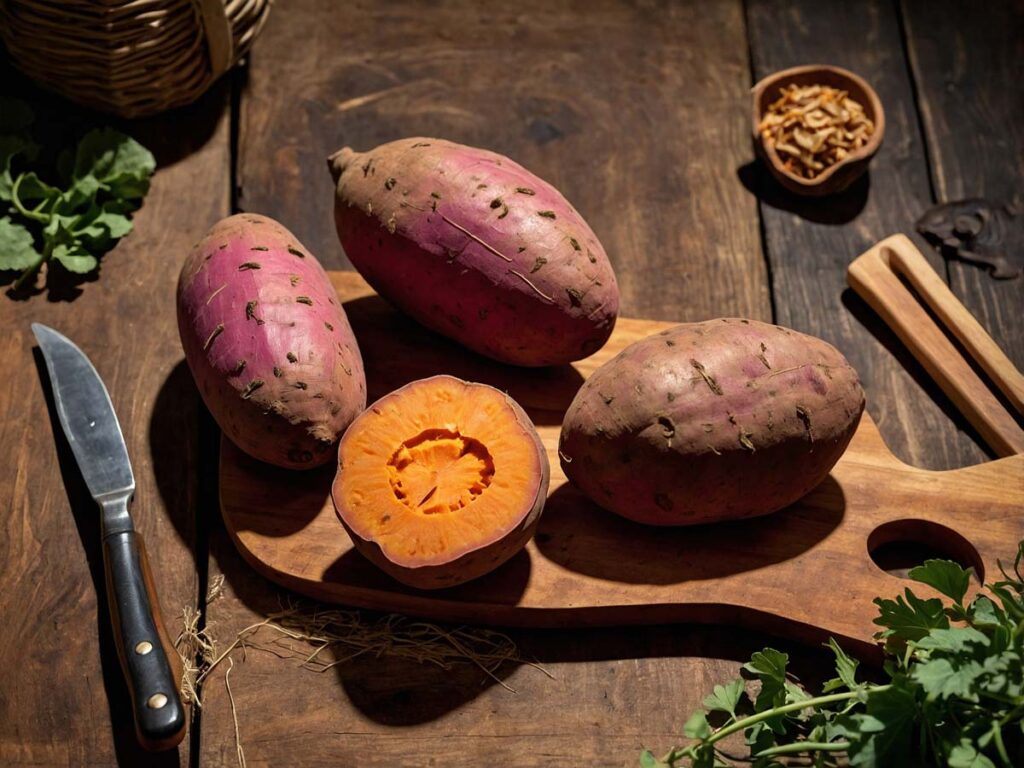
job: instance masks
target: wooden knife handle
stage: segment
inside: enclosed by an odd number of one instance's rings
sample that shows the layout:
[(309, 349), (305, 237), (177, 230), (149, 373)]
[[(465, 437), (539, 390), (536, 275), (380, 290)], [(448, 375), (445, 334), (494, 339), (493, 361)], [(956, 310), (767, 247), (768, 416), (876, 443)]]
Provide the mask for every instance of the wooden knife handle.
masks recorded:
[(142, 537), (132, 530), (109, 533), (103, 540), (103, 549), (108, 597), (115, 641), (131, 698), (137, 736), (142, 747), (153, 751), (169, 749), (180, 743), (184, 735), (186, 721), (184, 709), (178, 692), (180, 677), (180, 662), (163, 624)]

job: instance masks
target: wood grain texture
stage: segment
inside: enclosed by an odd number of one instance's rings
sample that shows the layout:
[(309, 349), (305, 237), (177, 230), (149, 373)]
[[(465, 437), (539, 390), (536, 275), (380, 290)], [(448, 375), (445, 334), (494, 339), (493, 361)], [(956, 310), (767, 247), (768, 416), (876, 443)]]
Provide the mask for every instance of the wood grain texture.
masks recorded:
[[(912, 233), (914, 220), (931, 205), (927, 161), (920, 137), (911, 81), (905, 62), (898, 18), (894, 5), (879, 0), (863, 3), (819, 3), (813, 0), (784, 3), (773, 0), (749, 0), (747, 17), (754, 76), (759, 79), (774, 71), (799, 64), (826, 63), (844, 67), (860, 75), (877, 91), (886, 112), (886, 137), (867, 174), (841, 195), (810, 203), (782, 190), (761, 171), (756, 174), (778, 323), (825, 338), (842, 351), (858, 371), (869, 395), (868, 409), (895, 455), (916, 466), (940, 469), (973, 464), (985, 459), (984, 451), (966, 431), (970, 429), (951, 404), (867, 306), (846, 287), (845, 267), (878, 240), (898, 232)], [(931, 254), (931, 264), (942, 271), (941, 258)]]
[[(238, 172), (241, 208), (275, 216), (292, 229), (330, 268), (346, 267), (333, 227), (331, 182), (324, 157), (346, 143), (361, 150), (401, 136), (431, 134), (504, 152), (559, 188), (594, 228), (618, 270), (625, 312), (680, 320), (730, 314), (770, 319), (769, 287), (759, 244), (756, 204), (734, 173), (750, 147), (745, 98), (750, 81), (740, 0), (701, 5), (647, 0), (641, 2), (487, 3), (353, 2), (340, 5), (324, 0), (297, 0), (273, 15), (254, 50), (248, 88), (242, 93)], [(683, 719), (709, 684), (735, 675), (736, 661), (770, 642), (764, 635), (727, 629), (664, 627), (591, 633), (517, 631), (514, 637), (527, 652), (552, 662), (558, 682), (524, 669), (515, 673), (516, 696), (492, 685), (472, 668), (441, 672), (388, 659), (354, 661), (320, 678), (254, 652), (231, 677), (249, 765), (346, 763), (362, 765), (549, 765), (560, 760), (585, 764), (632, 765), (641, 744), (660, 750), (677, 739)], [(211, 573), (225, 572), (234, 598), (213, 603), (208, 614), (218, 636), (227, 637), (278, 607), (278, 595), (239, 558), (224, 530), (213, 530)], [(221, 669), (206, 686), (201, 762), (234, 765), (234, 732)]]
[[(938, 276), (909, 239), (902, 235), (893, 235), (852, 261), (848, 271), (849, 283), (896, 334), (979, 433), (989, 447), (1001, 457), (1024, 453), (1024, 431), (1017, 422), (1017, 414), (1024, 414), (1021, 397), (1024, 392), (1024, 377)], [(1000, 391), (1011, 401), (1005, 406), (999, 398)], [(988, 382), (975, 372), (976, 367), (988, 375)]]
[[(623, 277), (625, 313), (681, 320), (731, 312), (766, 318), (767, 281), (758, 251), (755, 197), (736, 193), (737, 169), (752, 153), (746, 115), (749, 75), (740, 2), (692, 5), (653, 2), (496, 6), (458, 2), (427, 6), (415, 2), (331, 4), (323, 0), (304, 0), (273, 16), (254, 53), (249, 89), (242, 93), (238, 173), (241, 208), (279, 217), (332, 268), (345, 266), (330, 223), (331, 186), (322, 158), (346, 142), (361, 149), (398, 136), (433, 132), (507, 153), (561, 188), (597, 231)], [(734, 677), (739, 663), (766, 643), (789, 651), (802, 679), (827, 676), (830, 662), (818, 653), (751, 630), (686, 625), (613, 630), (513, 630), (521, 649), (553, 669), (555, 682), (526, 667), (504, 672), (519, 692), (511, 695), (469, 665), (441, 671), (388, 658), (351, 660), (320, 676), (256, 651), (237, 661), (230, 679), (248, 764), (470, 765), (633, 764), (640, 744), (659, 750), (679, 740), (682, 721), (712, 685)], [(891, 118), (885, 144), (872, 163), (871, 182), (849, 198), (810, 210), (810, 224), (795, 214), (791, 203), (765, 192), (765, 231), (780, 242), (789, 261), (774, 263), (776, 319), (795, 324), (813, 316), (802, 329), (834, 339), (860, 369), (884, 433), (902, 457), (940, 468), (981, 461), (984, 452), (946, 422), (953, 407), (928, 405), (938, 389), (924, 385), (920, 367), (908, 375), (892, 355), (899, 345), (863, 304), (842, 305), (845, 264), (877, 239), (909, 226), (930, 200), (907, 71), (891, 6), (878, 3), (863, 12), (807, 1), (788, 17), (772, 5), (749, 40), (765, 71), (814, 60), (848, 66), (878, 87)], [(223, 529), (213, 522), (210, 571), (227, 576), (227, 595), (209, 606), (215, 635), (224, 639), (277, 609), (287, 593), (273, 588), (240, 557)], [(234, 729), (221, 666), (207, 682), (200, 765), (236, 766)], [(864, 29), (868, 31), (841, 39), (836, 29)], [(746, 170), (738, 180), (757, 188)], [(866, 217), (854, 217), (867, 199)]]
[[(80, 345), (104, 379), (122, 426), (137, 485), (132, 513), (137, 529), (145, 536), (162, 608), (174, 633), (183, 607), (196, 605), (197, 580), (194, 560), (198, 397), (182, 361), (173, 310), (177, 270), (195, 235), (227, 211), (229, 154), (225, 90), (221, 88), (176, 116), (173, 134), (158, 119), (121, 126), (156, 153), (159, 167), (143, 207), (134, 217), (135, 230), (103, 258), (100, 278), (75, 287), (53, 282), (48, 292), (20, 302), (0, 295), (1, 353), (14, 372), (0, 389), (0, 455), (6, 470), (0, 477), (4, 533), (0, 547), (0, 615), (0, 663), (5, 671), (0, 704), (0, 762), (4, 765), (187, 765), (188, 744), (154, 757), (141, 752), (136, 744), (128, 694), (117, 657), (106, 604), (98, 512), (85, 487), (55, 415), (48, 409), (49, 386), (28, 325), (35, 320), (56, 328)], [(22, 83), (24, 95), (36, 104), (41, 131), (75, 138), (97, 123), (108, 123), (40, 94)]]
[(339, 6), (326, 0), (305, 0), (270, 21), (255, 50), (249, 86), (242, 100), (239, 172), (242, 208), (280, 218), (330, 269), (345, 266), (332, 223), (333, 186), (325, 168), (325, 156), (347, 144), (360, 151), (405, 136), (435, 136), (504, 153), (556, 186), (589, 221), (618, 270), (623, 313), (689, 321), (730, 314), (769, 319), (768, 289), (759, 244), (754, 200), (745, 193), (734, 171), (749, 151), (748, 126), (742, 95), (750, 86), (740, 3), (596, 2), (444, 3), (440, 4), (352, 2)]
[[(1024, 78), (1024, 4), (1011, 0), (986, 3), (983, 13), (976, 6), (947, 0), (936, 3), (905, 0), (901, 4), (907, 39), (907, 44), (931, 165), (937, 203), (980, 196), (998, 201), (1024, 203), (1024, 102), (1018, 85)], [(976, 266), (953, 262), (949, 263), (950, 286), (1019, 368), (1024, 368), (1024, 327), (1019, 310), (1024, 300), (1024, 279), (994, 280)]]
[[(863, 656), (876, 652), (873, 598), (897, 586), (871, 559), (868, 546), (886, 531), (911, 534), (925, 527), (938, 548), (978, 566), (978, 573), (995, 573), (1007, 543), (1024, 535), (1024, 455), (954, 471), (932, 472), (904, 465), (889, 453), (870, 418), (863, 419), (853, 442), (823, 484), (783, 512), (749, 521), (671, 529), (653, 528), (627, 522), (600, 509), (568, 485), (558, 458), (560, 418), (568, 399), (556, 403), (552, 393), (571, 394), (591, 373), (632, 343), (671, 326), (662, 322), (621, 318), (607, 344), (594, 355), (560, 371), (531, 371), (487, 362), (424, 333), (400, 332), (406, 321), (352, 273), (332, 273), (333, 282), (363, 345), (370, 398), (438, 372), (480, 367), (473, 378), (506, 389), (536, 422), (552, 469), (548, 500), (535, 537), (523, 552), (491, 574), (456, 588), (428, 591), (406, 588), (381, 572), (356, 551), (337, 518), (329, 495), (334, 467), (307, 474), (272, 470), (223, 440), (221, 446), (220, 497), (225, 524), (243, 557), (259, 572), (285, 587), (319, 600), (442, 620), (504, 625), (572, 627), (669, 622), (735, 623), (820, 644), (832, 636)], [(838, 613), (823, 592), (849, 606)]]
[[(676, 625), (614, 631), (595, 629), (509, 631), (523, 657), (541, 662), (552, 678), (533, 668), (509, 663), (498, 670), (498, 677), (515, 691), (507, 691), (470, 663), (454, 663), (449, 670), (387, 656), (362, 655), (319, 674), (255, 649), (236, 657), (229, 679), (239, 719), (239, 733), (248, 766), (459, 766), (499, 765), (526, 768), (560, 765), (633, 766), (642, 747), (661, 752), (679, 740), (683, 721), (713, 686), (736, 676), (739, 665), (770, 641), (764, 635), (728, 627), (696, 627)], [(218, 611), (217, 635), (226, 637), (279, 608), (286, 594), (266, 588), (268, 583), (243, 561), (224, 535), (214, 541), (214, 556), (228, 578), (225, 596), (209, 606), (245, 606), (249, 613)], [(235, 734), (225, 687), (225, 666), (213, 671), (205, 686), (202, 765), (236, 768)], [(786, 641), (771, 637), (770, 644), (790, 653), (797, 672), (805, 682), (827, 676), (828, 660), (816, 649), (797, 649)]]

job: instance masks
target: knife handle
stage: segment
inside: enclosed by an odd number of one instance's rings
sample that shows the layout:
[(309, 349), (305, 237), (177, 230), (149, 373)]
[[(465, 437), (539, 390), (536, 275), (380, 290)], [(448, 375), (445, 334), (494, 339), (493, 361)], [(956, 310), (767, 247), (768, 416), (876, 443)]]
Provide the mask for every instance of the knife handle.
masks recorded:
[(183, 739), (185, 727), (185, 712), (178, 693), (180, 674), (180, 661), (164, 628), (142, 537), (132, 530), (109, 533), (103, 540), (103, 548), (108, 598), (116, 646), (131, 698), (137, 736), (141, 746), (152, 751), (174, 748)]

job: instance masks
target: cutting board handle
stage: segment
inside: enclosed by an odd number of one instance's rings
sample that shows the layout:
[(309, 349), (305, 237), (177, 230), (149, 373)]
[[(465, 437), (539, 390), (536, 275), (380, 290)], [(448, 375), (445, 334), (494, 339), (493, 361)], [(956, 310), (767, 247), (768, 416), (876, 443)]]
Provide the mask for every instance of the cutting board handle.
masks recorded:
[[(977, 365), (1002, 393), (1012, 408), (1024, 416), (1024, 376), (963, 304), (955, 296), (908, 237), (898, 233), (882, 241), (853, 261), (848, 268), (848, 281), (857, 293), (882, 317), (992, 449), (1001, 457), (1024, 453), (1024, 432), (1014, 415), (1000, 400), (971, 363)], [(954, 345), (951, 335), (960, 343), (961, 349)]]

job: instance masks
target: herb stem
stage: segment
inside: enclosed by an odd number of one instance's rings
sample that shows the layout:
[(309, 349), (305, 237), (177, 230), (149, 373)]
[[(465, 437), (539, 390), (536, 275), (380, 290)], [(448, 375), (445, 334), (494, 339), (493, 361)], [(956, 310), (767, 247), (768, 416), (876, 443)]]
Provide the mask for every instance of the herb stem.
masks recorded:
[(757, 753), (756, 757), (761, 758), (779, 755), (797, 754), (805, 752), (846, 752), (851, 745), (849, 741), (824, 742), (796, 741), (792, 743), (780, 745), (763, 750)]
[(849, 700), (857, 697), (863, 693), (868, 695), (885, 691), (891, 688), (891, 684), (870, 687), (866, 689), (811, 698), (766, 710), (736, 721), (722, 728), (707, 739), (702, 743), (711, 744), (736, 732), (778, 715), (818, 707), (822, 705)]
[(1000, 729), (1011, 722), (1016, 718), (1024, 714), (1024, 704), (1018, 704), (1015, 709), (1012, 710), (1002, 717), (999, 722)]
[(992, 729), (994, 743), (998, 754), (1005, 768), (1012, 768), (1012, 764), (1010, 760), (1009, 755), (1002, 737), (1001, 728), (1001, 724), (995, 723)]
[(33, 264), (26, 268), (13, 284), (13, 290), (20, 290), (29, 279), (34, 277), (48, 257), (42, 254)]
[(11, 189), (11, 201), (15, 208), (22, 216), (45, 224), (51, 219), (50, 215), (46, 213), (41, 213), (37, 210), (26, 209), (19, 198), (19, 191), (22, 181), (26, 178), (26, 174), (20, 174), (14, 182)]

